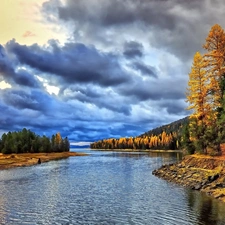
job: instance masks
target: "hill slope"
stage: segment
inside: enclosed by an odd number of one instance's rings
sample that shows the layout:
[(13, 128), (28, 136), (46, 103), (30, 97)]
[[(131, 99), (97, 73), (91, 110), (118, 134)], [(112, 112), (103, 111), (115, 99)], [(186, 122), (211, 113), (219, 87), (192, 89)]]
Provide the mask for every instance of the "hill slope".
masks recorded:
[(182, 127), (186, 124), (188, 123), (188, 117), (185, 117), (185, 118), (175, 121), (169, 124), (158, 127), (144, 133), (139, 136), (140, 137), (156, 135), (156, 136), (160, 135), (164, 130), (167, 134), (174, 132), (177, 132), (175, 133), (180, 134), (182, 130)]

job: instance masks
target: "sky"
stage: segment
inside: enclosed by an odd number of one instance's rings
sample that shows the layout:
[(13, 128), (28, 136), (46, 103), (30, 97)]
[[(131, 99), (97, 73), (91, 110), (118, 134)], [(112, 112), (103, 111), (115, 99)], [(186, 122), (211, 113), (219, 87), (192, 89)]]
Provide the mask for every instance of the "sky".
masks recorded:
[(0, 15), (0, 113), (0, 134), (10, 131), (15, 131), (27, 128), (38, 134), (50, 136), (60, 131), (62, 137), (68, 137), (71, 143), (78, 143), (83, 144), (107, 138), (114, 138), (136, 136), (156, 127), (164, 125), (189, 115), (185, 95), (188, 79), (193, 57), (196, 51), (204, 52), (202, 48), (210, 28), (217, 23), (225, 29), (225, 2), (220, 0), (74, 0), (1, 0)]

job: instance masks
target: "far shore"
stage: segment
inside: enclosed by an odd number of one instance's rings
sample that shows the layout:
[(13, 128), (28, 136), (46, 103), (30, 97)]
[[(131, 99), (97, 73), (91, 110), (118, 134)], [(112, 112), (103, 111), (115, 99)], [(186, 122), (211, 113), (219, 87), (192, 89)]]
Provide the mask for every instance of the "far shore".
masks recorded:
[(84, 153), (68, 152), (59, 152), (57, 153), (32, 153), (12, 154), (4, 154), (0, 153), (0, 170), (13, 168), (18, 167), (23, 167), (35, 165), (46, 162), (54, 160), (64, 159), (73, 156), (83, 156), (88, 155)]
[(92, 149), (90, 150), (97, 151), (106, 151), (121, 152), (170, 152), (181, 153), (184, 151), (180, 150), (162, 150), (158, 149), (160, 150), (144, 149), (146, 150), (138, 149)]

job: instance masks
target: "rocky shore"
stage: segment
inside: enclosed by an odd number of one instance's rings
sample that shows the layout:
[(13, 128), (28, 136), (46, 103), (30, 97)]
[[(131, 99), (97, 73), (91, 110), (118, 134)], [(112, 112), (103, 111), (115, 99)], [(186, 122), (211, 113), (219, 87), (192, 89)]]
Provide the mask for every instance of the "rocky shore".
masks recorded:
[(168, 165), (164, 165), (160, 168), (153, 171), (153, 174), (168, 181), (177, 183), (183, 186), (192, 188), (192, 189), (201, 191), (206, 193), (224, 202), (225, 202), (225, 158), (221, 156), (222, 157), (214, 157), (198, 155), (191, 155), (189, 156), (185, 156), (182, 161), (177, 163)]
[(7, 169), (17, 167), (22, 167), (35, 165), (54, 160), (57, 160), (67, 158), (73, 156), (82, 156), (87, 155), (83, 153), (69, 152), (60, 152), (58, 153), (31, 153), (15, 154), (11, 154), (7, 155), (3, 154), (0, 154), (0, 170), (5, 169)]

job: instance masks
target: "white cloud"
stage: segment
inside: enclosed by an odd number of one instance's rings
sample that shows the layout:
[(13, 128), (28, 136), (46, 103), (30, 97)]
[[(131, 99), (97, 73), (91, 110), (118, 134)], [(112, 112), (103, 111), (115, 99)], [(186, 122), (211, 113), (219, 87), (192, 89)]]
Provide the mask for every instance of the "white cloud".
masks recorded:
[(53, 94), (58, 95), (60, 90), (60, 88), (56, 86), (50, 85), (48, 82), (48, 80), (41, 77), (37, 75), (34, 76), (37, 77), (38, 80), (42, 82), (43, 86), (47, 89), (46, 90), (49, 94)]
[(0, 84), (0, 89), (5, 89), (13, 87), (8, 83), (4, 81), (1, 81)]
[(91, 142), (70, 142), (70, 145), (75, 146), (85, 146), (90, 145)]

